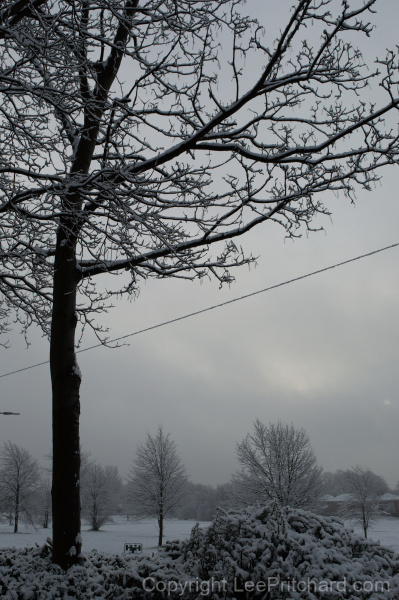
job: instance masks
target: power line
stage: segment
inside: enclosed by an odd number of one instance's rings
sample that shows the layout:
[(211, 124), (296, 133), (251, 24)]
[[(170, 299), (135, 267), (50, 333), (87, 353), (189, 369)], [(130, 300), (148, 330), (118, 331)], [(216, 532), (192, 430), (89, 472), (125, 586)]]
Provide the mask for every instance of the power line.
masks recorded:
[[(399, 242), (356, 257), (306, 274), (242, 296), (212, 306), (160, 323), (119, 337), (112, 340), (107, 341), (107, 343), (112, 343), (171, 324), (233, 303), (284, 286), (333, 269), (356, 261), (399, 246)], [(1, 378), (44, 365), (49, 363), (49, 359), (42, 362), (4, 374), (0, 375)], [(106, 345), (103, 342), (90, 347), (76, 351), (76, 353), (82, 353)]]

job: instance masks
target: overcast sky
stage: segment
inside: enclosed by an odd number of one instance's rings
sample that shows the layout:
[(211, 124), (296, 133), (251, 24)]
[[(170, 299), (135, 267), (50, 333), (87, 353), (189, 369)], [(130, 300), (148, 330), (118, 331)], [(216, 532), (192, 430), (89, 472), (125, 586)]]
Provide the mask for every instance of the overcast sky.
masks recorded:
[[(251, 430), (256, 417), (265, 423), (281, 420), (306, 429), (321, 465), (327, 470), (345, 469), (357, 464), (371, 468), (394, 486), (399, 478), (398, 392), (399, 290), (398, 281), (399, 247), (336, 269), (131, 338), (128, 345), (115, 350), (100, 348), (77, 356), (83, 377), (82, 386), (81, 447), (103, 464), (117, 465), (123, 475), (129, 470), (137, 443), (144, 441), (147, 431), (153, 434), (161, 423), (175, 441), (192, 481), (212, 484), (225, 483), (237, 467), (235, 445)], [(236, 283), (219, 291), (216, 281), (195, 282), (153, 281), (143, 286), (135, 302), (122, 301), (103, 319), (113, 338), (238, 297), (354, 257), (399, 242), (398, 168), (386, 171), (381, 185), (371, 192), (359, 191), (355, 207), (344, 196), (327, 199), (333, 217), (320, 219), (325, 231), (293, 241), (284, 241), (282, 233), (267, 224), (240, 240), (245, 250), (259, 256), (257, 267), (236, 269)], [(1, 393), (0, 409), (20, 412), (21, 416), (0, 416), (0, 442), (10, 440), (25, 447), (43, 462), (43, 456), (51, 451), (51, 397), (49, 369), (47, 365), (0, 379)], [(0, 348), (1, 374), (48, 359), (48, 341), (32, 330), (28, 350), (17, 325), (10, 337), (11, 349)], [(378, 0), (377, 31), (367, 43), (365, 56), (384, 55), (384, 48), (398, 43), (397, 30), (399, 7), (391, 0)], [(261, 9), (271, 28), (268, 10), (277, 3), (248, 0), (248, 10)], [(274, 18), (282, 20), (291, 2), (282, 1)], [(86, 335), (83, 348), (95, 342), (91, 336)]]

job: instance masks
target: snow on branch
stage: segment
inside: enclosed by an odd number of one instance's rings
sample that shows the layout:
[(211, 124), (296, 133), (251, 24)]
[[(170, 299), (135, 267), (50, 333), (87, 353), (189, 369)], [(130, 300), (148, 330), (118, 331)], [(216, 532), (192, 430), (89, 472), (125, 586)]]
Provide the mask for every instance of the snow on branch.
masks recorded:
[[(136, 0), (98, 0), (95, 4), (81, 1), (7, 0), (0, 11), (0, 149), (0, 201), (2, 314), (16, 313), (26, 327), (33, 321), (49, 331), (55, 258), (62, 252), (74, 263), (74, 277), (80, 291), (80, 319), (95, 328), (89, 313), (102, 311), (108, 298), (116, 293), (137, 294), (141, 281), (150, 277), (217, 278), (221, 284), (233, 281), (232, 268), (255, 260), (233, 241), (256, 226), (279, 225), (285, 236), (294, 237), (315, 229), (314, 218), (319, 214), (329, 215), (327, 192), (341, 193), (352, 201), (358, 188), (372, 190), (384, 166), (398, 163), (399, 147), (397, 112), (398, 57), (393, 49), (369, 71), (353, 38), (372, 35), (372, 17), (378, 2), (371, 0), (355, 8), (348, 2), (299, 0), (287, 14), (285, 28), (266, 37), (261, 22), (245, 16), (241, 0), (150, 0), (141, 7)], [(131, 278), (121, 278), (109, 292), (98, 292), (94, 280), (99, 274), (128, 271)]]

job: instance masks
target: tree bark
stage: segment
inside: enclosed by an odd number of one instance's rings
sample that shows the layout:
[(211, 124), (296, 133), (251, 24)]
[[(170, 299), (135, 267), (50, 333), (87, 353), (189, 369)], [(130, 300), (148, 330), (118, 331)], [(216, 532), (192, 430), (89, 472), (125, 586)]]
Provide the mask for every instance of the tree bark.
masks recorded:
[(79, 427), (80, 405), (79, 393), (81, 378), (75, 355), (75, 333), (77, 321), (76, 312), (76, 294), (79, 276), (76, 270), (75, 246), (67, 237), (66, 229), (60, 229), (58, 233), (54, 267), (53, 302), (53, 311), (50, 347), (50, 364), (52, 384), (53, 408), (53, 470), (52, 493), (53, 543), (53, 561), (65, 569), (79, 562), (81, 550), (80, 499), (80, 450)]

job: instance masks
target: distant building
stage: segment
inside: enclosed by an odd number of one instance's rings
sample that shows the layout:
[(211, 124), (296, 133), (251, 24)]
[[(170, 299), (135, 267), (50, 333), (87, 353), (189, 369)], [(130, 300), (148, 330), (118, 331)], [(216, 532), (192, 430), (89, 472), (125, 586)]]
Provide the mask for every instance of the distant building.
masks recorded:
[(380, 501), (380, 507), (382, 512), (387, 513), (391, 516), (399, 517), (399, 495), (390, 493), (386, 493), (381, 496)]
[[(319, 513), (328, 516), (340, 516), (341, 508), (346, 501), (350, 499), (350, 494), (345, 493), (337, 496), (326, 495), (321, 498), (321, 507)], [(381, 513), (388, 516), (399, 517), (399, 494), (384, 493), (380, 498), (379, 504)]]
[(350, 498), (350, 494), (340, 494), (339, 496), (325, 495), (321, 498), (321, 507), (319, 511), (322, 514), (328, 516), (340, 516), (340, 511), (342, 504)]

